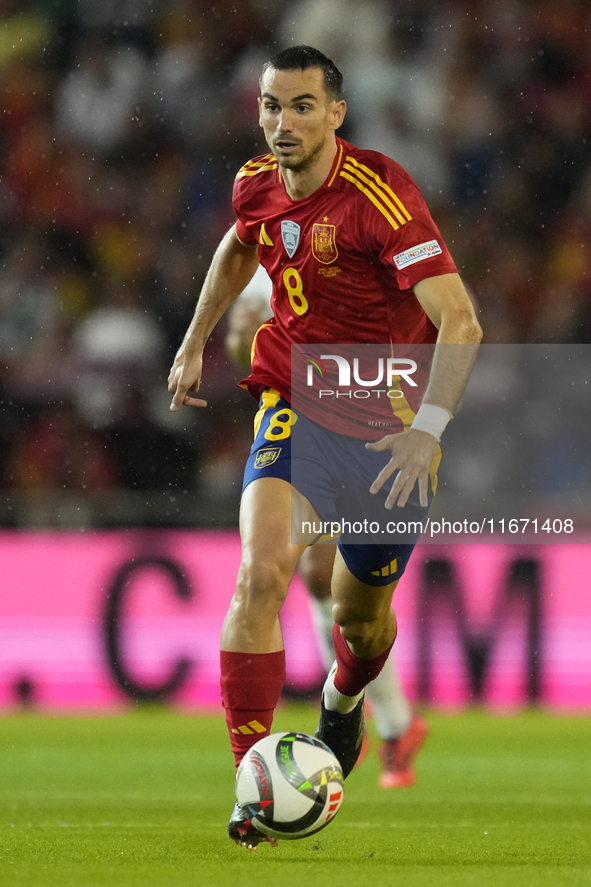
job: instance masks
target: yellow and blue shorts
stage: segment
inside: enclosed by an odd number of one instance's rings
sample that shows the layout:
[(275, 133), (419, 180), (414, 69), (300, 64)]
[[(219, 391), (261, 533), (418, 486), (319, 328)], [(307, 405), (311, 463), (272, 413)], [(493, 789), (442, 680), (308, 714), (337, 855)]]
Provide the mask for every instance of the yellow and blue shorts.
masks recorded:
[(268, 389), (262, 393), (260, 408), (255, 418), (255, 437), (244, 473), (243, 490), (253, 481), (261, 477), (280, 478), (291, 484), (311, 502), (325, 530), (336, 523), (343, 528), (338, 537), (338, 546), (347, 567), (356, 578), (368, 585), (385, 586), (401, 578), (419, 536), (433, 498), (437, 477), (432, 473), (429, 486), (427, 508), (420, 506), (418, 482), (404, 508), (385, 509), (385, 501), (392, 484), (387, 482), (377, 494), (371, 494), (368, 489), (390, 458), (390, 451), (376, 452), (366, 449), (364, 441), (338, 434), (294, 412), (289, 403), (276, 390)]

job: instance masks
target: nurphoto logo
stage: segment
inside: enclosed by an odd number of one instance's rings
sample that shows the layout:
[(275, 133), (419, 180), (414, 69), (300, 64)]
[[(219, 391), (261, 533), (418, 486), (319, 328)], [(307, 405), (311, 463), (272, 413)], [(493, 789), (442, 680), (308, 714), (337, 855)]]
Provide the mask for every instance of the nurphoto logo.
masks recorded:
[(372, 388), (385, 382), (388, 388), (392, 388), (403, 379), (411, 387), (417, 387), (417, 383), (411, 376), (418, 370), (416, 361), (405, 358), (377, 358), (376, 378), (362, 379), (360, 375), (359, 358), (355, 358), (351, 361), (341, 355), (331, 354), (323, 354), (314, 360), (308, 356), (305, 357), (308, 362), (307, 373), (307, 386), (312, 387), (314, 383), (314, 367), (323, 379), (328, 374), (328, 370), (323, 362), (330, 360), (336, 363), (338, 370), (338, 384), (339, 388), (351, 387), (351, 375), (354, 383), (364, 388)]

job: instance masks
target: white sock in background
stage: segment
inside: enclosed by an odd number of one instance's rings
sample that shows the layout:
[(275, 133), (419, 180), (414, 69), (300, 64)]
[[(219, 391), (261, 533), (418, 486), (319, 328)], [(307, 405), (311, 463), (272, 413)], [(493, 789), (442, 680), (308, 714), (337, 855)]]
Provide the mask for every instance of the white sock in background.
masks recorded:
[[(367, 695), (371, 703), (378, 733), (382, 740), (395, 739), (404, 734), (410, 725), (412, 718), (412, 710), (403, 693), (393, 658), (390, 658), (376, 679), (367, 686)], [(331, 597), (322, 599), (310, 598), (313, 623), (318, 637), (322, 661), (328, 672), (334, 661), (334, 651), (332, 641), (333, 619), (332, 615), (333, 601)], [(324, 690), (324, 701), (327, 708), (345, 713), (352, 711), (360, 697), (347, 697), (337, 691), (329, 675)]]
[(328, 674), (335, 659), (334, 650), (332, 640), (333, 620), (332, 611), (334, 602), (330, 596), (322, 599), (310, 598), (312, 621), (317, 634), (322, 662)]
[(395, 663), (391, 655), (377, 678), (367, 686), (367, 695), (371, 703), (377, 731), (382, 740), (396, 739), (403, 735), (409, 727), (412, 719), (412, 710), (403, 693)]

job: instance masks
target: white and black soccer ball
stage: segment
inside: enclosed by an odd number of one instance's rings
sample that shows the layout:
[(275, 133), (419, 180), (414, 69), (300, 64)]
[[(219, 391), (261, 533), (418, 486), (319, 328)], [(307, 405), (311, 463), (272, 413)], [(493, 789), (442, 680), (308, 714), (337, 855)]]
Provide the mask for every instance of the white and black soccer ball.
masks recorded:
[(266, 835), (278, 839), (299, 839), (313, 834), (326, 826), (338, 812), (343, 800), (343, 774), (338, 760), (327, 746), (315, 737), (299, 732), (274, 733), (262, 739), (251, 748), (240, 764), (236, 779), (236, 795), (239, 805), (244, 809), (253, 825)]

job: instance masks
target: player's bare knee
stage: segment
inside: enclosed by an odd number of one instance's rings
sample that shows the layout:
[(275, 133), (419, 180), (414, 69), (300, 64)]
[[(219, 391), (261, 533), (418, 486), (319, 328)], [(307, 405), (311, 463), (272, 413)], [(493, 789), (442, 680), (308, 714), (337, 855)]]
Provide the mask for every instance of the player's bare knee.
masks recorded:
[(284, 601), (289, 584), (290, 577), (280, 564), (266, 559), (254, 559), (242, 563), (238, 572), (235, 598), (237, 602), (271, 609), (278, 612)]

